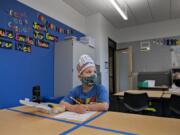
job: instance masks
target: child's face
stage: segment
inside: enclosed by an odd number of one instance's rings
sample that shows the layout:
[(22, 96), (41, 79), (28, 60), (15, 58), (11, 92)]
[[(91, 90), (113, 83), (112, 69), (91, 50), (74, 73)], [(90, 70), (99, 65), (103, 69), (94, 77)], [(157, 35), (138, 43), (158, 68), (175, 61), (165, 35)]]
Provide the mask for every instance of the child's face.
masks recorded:
[(87, 68), (82, 72), (82, 76), (87, 77), (88, 77), (96, 73), (96, 70), (94, 66), (92, 66)]

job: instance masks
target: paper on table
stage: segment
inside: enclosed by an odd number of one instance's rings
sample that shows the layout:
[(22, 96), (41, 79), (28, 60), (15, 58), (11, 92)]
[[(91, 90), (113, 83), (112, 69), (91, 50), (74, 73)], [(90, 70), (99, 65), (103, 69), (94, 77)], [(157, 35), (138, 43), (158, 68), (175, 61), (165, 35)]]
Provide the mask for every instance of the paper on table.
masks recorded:
[(91, 116), (97, 112), (93, 111), (87, 111), (86, 113), (82, 114), (80, 114), (73, 112), (66, 111), (66, 112), (59, 114), (53, 117), (56, 118), (62, 118), (70, 120), (85, 121), (86, 120)]

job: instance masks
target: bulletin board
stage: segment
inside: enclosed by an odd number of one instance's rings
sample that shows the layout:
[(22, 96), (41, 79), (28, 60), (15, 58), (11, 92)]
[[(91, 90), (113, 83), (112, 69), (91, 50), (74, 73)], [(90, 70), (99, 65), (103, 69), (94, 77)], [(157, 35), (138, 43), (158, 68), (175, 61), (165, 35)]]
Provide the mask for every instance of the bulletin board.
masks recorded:
[(32, 86), (37, 85), (41, 85), (41, 96), (53, 96), (54, 90), (54, 52), (54, 46), (57, 41), (63, 40), (67, 37), (72, 36), (79, 38), (85, 35), (76, 30), (48, 16), (25, 5), (15, 0), (0, 0), (0, 19), (1, 17), (0, 26), (0, 87), (0, 108), (9, 107), (19, 105), (18, 100), (22, 98), (27, 97), (31, 98), (32, 94)]

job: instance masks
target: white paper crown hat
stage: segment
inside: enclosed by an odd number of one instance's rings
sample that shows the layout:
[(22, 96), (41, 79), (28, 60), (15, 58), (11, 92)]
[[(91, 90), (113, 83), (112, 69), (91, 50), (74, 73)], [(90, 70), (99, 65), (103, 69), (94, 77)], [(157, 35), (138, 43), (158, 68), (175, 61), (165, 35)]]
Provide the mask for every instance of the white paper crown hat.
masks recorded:
[(85, 54), (81, 55), (79, 59), (79, 63), (77, 65), (77, 70), (80, 75), (86, 68), (93, 66), (95, 67), (95, 65), (93, 59), (88, 55)]

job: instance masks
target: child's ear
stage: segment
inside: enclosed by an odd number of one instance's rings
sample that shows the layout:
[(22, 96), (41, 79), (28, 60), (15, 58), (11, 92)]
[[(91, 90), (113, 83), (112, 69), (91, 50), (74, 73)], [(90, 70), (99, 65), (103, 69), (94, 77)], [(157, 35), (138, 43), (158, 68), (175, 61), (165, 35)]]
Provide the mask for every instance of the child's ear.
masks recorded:
[(82, 80), (82, 76), (80, 75), (78, 75), (78, 79), (81, 81)]

